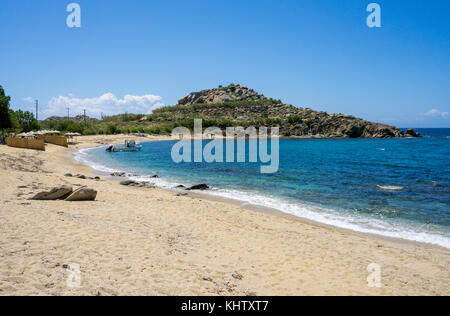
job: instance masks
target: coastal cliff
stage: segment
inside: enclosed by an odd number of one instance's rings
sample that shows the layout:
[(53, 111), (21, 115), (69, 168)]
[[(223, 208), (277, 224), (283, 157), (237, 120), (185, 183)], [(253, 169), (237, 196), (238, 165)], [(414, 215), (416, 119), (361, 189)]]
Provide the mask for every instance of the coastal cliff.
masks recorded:
[(167, 107), (155, 111), (154, 116), (175, 121), (182, 121), (187, 119), (198, 118), (211, 121), (209, 125), (216, 123), (221, 127), (237, 125), (245, 127), (250, 126), (279, 127), (281, 136), (300, 137), (337, 138), (382, 138), (405, 137), (415, 137), (420, 136), (410, 129), (406, 133), (393, 126), (371, 122), (351, 116), (342, 114), (330, 114), (313, 110), (308, 108), (298, 108), (290, 104), (285, 104), (280, 100), (269, 98), (245, 86), (232, 84), (230, 86), (204, 90), (199, 92), (194, 92), (180, 99), (177, 106)]

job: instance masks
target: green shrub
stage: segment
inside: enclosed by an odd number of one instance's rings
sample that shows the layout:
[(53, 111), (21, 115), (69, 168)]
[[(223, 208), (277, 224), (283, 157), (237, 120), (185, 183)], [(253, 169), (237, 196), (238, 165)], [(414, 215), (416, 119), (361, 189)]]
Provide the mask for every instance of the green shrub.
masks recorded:
[(302, 117), (298, 115), (288, 116), (288, 121), (290, 124), (294, 124), (302, 122)]
[(111, 124), (107, 126), (106, 130), (106, 134), (111, 135), (117, 134), (118, 129), (116, 129), (118, 128), (114, 125)]
[(83, 132), (83, 135), (97, 135), (98, 133), (98, 131), (92, 128), (87, 128), (89, 129), (85, 129)]

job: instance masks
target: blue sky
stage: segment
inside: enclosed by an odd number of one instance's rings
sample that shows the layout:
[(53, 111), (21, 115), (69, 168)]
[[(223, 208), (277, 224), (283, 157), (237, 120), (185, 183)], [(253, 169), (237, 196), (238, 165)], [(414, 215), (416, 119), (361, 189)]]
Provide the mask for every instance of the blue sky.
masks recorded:
[[(63, 115), (69, 106), (72, 114), (81, 114), (81, 109), (87, 108), (88, 115), (97, 116), (100, 111), (109, 114), (121, 112), (146, 112), (158, 106), (176, 104), (178, 99), (190, 92), (232, 83), (244, 84), (270, 97), (279, 98), (287, 103), (334, 113), (338, 112), (404, 127), (450, 127), (450, 0), (423, 1), (299, 0), (189, 0), (132, 0), (126, 1), (104, 0), (2, 0), (0, 8), (0, 83), (12, 98), (12, 108), (33, 109), (31, 100), (39, 98), (43, 117), (55, 114)], [(382, 28), (368, 28), (366, 7), (372, 1), (381, 5)], [(81, 4), (82, 28), (68, 28), (66, 6), (72, 2)]]

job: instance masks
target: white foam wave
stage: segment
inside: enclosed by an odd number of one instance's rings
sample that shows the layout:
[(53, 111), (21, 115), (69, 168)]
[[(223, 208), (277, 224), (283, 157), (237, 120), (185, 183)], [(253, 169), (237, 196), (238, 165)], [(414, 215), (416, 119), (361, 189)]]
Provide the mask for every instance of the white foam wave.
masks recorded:
[(82, 149), (78, 151), (76, 151), (73, 155), (75, 160), (82, 164), (88, 165), (89, 166), (98, 171), (110, 173), (117, 172), (122, 172), (122, 170), (113, 169), (106, 166), (93, 161), (91, 158), (91, 153), (93, 150), (97, 150), (100, 148), (105, 148), (108, 146), (99, 146), (101, 147), (88, 148)]
[(399, 186), (385, 186), (377, 185), (377, 188), (381, 190), (388, 191), (400, 191), (404, 189), (403, 187)]

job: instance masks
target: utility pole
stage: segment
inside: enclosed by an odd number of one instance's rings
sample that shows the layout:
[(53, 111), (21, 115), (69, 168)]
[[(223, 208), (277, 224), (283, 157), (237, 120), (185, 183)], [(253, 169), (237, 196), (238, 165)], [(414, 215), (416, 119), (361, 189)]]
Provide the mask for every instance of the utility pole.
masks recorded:
[(67, 120), (70, 120), (70, 108), (67, 108)]
[(38, 122), (38, 100), (35, 101), (36, 105), (36, 119)]
[(84, 109), (84, 122), (86, 125), (86, 109)]

